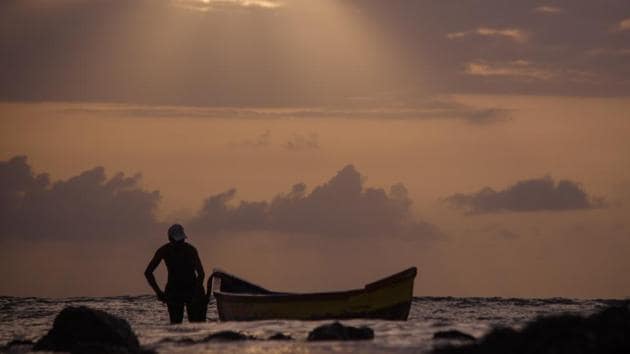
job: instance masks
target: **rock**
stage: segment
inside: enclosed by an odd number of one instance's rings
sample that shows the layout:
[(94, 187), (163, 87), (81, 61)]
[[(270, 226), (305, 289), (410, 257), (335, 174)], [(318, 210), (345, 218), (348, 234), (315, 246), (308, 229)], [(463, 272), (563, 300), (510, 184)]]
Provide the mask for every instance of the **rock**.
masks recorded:
[(34, 345), (35, 343), (29, 340), (19, 339), (14, 339), (6, 344), (5, 347), (24, 346), (30, 345)]
[(34, 345), (33, 350), (38, 351), (64, 351), (74, 353), (142, 353), (137, 337), (126, 320), (109, 314), (103, 311), (91, 309), (87, 307), (67, 307), (60, 312), (55, 319), (52, 329)]
[(269, 337), (267, 340), (293, 340), (292, 336), (283, 334), (279, 332)]
[(434, 339), (460, 340), (473, 341), (477, 340), (473, 336), (463, 332), (456, 330), (448, 330), (446, 331), (441, 331), (434, 333), (433, 338)]
[(374, 332), (371, 328), (363, 326), (358, 328), (350, 326), (345, 326), (338, 322), (333, 323), (320, 326), (312, 330), (309, 334), (307, 340), (312, 341), (341, 340), (341, 341), (352, 340), (368, 340), (374, 338)]
[(0, 353), (10, 353), (14, 352), (23, 353), (29, 352), (32, 348), (35, 343), (29, 340), (19, 339), (14, 339), (9, 342), (3, 346), (0, 346)]
[(474, 344), (455, 346), (442, 347), (434, 349), (434, 353), (445, 354), (468, 354), (477, 353), (492, 354), (496, 353), (529, 354), (589, 354), (593, 353), (602, 354), (630, 353), (630, 311), (627, 305), (620, 307), (613, 307), (587, 317), (576, 315), (559, 315), (539, 318), (529, 323), (520, 331), (508, 328), (499, 328), (492, 331)]
[(235, 341), (252, 340), (256, 339), (255, 337), (243, 334), (243, 333), (227, 330), (221, 331), (213, 333), (204, 338), (202, 342), (215, 341)]

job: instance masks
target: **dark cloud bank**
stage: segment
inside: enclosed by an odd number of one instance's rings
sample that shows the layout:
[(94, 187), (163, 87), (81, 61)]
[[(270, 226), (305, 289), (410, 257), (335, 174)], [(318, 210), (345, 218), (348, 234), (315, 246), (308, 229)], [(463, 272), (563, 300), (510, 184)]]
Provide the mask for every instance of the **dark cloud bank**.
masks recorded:
[(131, 234), (144, 235), (153, 230), (155, 225), (154, 212), (157, 207), (160, 197), (159, 193), (146, 191), (139, 187), (140, 175), (127, 177), (120, 173), (107, 180), (104, 167), (97, 167), (65, 180), (52, 183), (47, 174), (35, 175), (28, 164), (26, 156), (19, 156), (0, 163), (0, 224), (3, 228), (2, 237), (18, 236), (28, 239), (65, 240), (80, 239), (95, 239), (108, 240)]
[(455, 207), (466, 210), (472, 213), (489, 213), (503, 211), (521, 212), (534, 211), (549, 211), (591, 209), (605, 206), (602, 199), (589, 196), (578, 183), (568, 180), (561, 180), (556, 183), (551, 177), (547, 176), (542, 178), (519, 181), (515, 184), (499, 191), (486, 187), (475, 193), (469, 194), (458, 193), (446, 198), (446, 202)]
[(271, 202), (254, 202), (242, 201), (236, 206), (227, 205), (236, 195), (235, 189), (208, 198), (199, 214), (191, 223), (191, 229), (215, 232), (235, 230), (241, 231), (254, 230), (266, 230), (291, 233), (324, 235), (336, 237), (398, 236), (408, 238), (432, 238), (438, 235), (437, 229), (428, 223), (414, 221), (410, 209), (412, 202), (408, 197), (406, 188), (401, 184), (393, 185), (388, 192), (379, 188), (364, 188), (363, 179), (352, 165), (347, 165), (329, 181), (317, 187), (311, 192), (307, 194), (307, 186), (301, 183), (294, 185), (289, 193), (277, 195)]
[[(334, 238), (391, 237), (410, 240), (428, 240), (438, 238), (441, 233), (434, 225), (415, 219), (411, 209), (412, 202), (403, 183), (395, 184), (388, 189), (364, 187), (364, 179), (352, 165), (347, 165), (328, 181), (309, 191), (304, 183), (295, 184), (289, 192), (279, 194), (270, 201), (235, 201), (237, 190), (233, 189), (208, 197), (194, 217), (185, 221), (188, 229), (196, 235), (205, 236), (225, 235), (234, 232), (266, 231), (300, 235), (316, 235)], [(65, 180), (51, 182), (48, 174), (34, 174), (24, 155), (0, 162), (0, 222), (3, 237), (17, 237), (32, 240), (115, 240), (128, 236), (137, 239), (163, 232), (165, 226), (154, 217), (160, 200), (160, 192), (144, 190), (139, 184), (141, 176), (128, 177), (120, 173), (108, 179), (103, 167), (97, 167)], [(550, 177), (520, 181), (500, 191), (487, 187), (473, 194), (454, 194), (444, 200), (452, 206), (473, 213), (574, 210), (604, 207), (603, 200), (588, 195), (578, 183), (567, 180), (555, 181)]]
[[(268, 231), (342, 238), (357, 237), (396, 237), (415, 240), (436, 238), (440, 233), (433, 225), (413, 219), (410, 207), (412, 203), (403, 184), (393, 185), (388, 192), (379, 188), (365, 188), (363, 179), (353, 166), (347, 165), (329, 181), (308, 192), (305, 184), (295, 184), (289, 193), (277, 195), (273, 200), (256, 202), (242, 201), (234, 206), (229, 203), (237, 195), (234, 189), (207, 198), (198, 214), (186, 223), (188, 230), (201, 237), (243, 231)], [(124, 237), (140, 238), (149, 236), (165, 228), (154, 217), (160, 198), (159, 191), (146, 191), (139, 186), (140, 176), (126, 177), (122, 172), (107, 180), (103, 167), (98, 167), (65, 180), (52, 183), (46, 174), (34, 174), (25, 157), (19, 156), (0, 163), (0, 223), (3, 227), (2, 237), (17, 237), (32, 240), (115, 240)]]

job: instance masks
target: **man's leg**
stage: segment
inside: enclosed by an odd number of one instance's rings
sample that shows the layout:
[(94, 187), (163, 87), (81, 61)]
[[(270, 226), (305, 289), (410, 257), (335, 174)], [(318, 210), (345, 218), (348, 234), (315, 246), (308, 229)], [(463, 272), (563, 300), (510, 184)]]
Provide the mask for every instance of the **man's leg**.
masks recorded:
[(205, 322), (207, 315), (207, 308), (208, 304), (205, 297), (194, 297), (190, 303), (186, 303), (186, 307), (188, 319), (189, 322)]
[(171, 325), (172, 324), (178, 324), (183, 322), (184, 304), (183, 302), (173, 302), (169, 301), (167, 304), (169, 315)]
[(207, 315), (207, 307), (208, 303), (203, 286), (199, 284), (199, 285), (194, 288), (193, 294), (189, 302), (186, 303), (186, 307), (188, 319), (189, 322), (205, 322)]

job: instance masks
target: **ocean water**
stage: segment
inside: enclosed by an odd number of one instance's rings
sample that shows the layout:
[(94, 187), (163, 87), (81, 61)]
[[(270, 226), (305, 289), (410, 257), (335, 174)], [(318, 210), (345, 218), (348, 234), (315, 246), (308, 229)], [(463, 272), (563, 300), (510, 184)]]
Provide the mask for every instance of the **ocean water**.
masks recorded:
[[(218, 322), (215, 304), (211, 302), (208, 312), (208, 323), (169, 325), (165, 306), (157, 301), (154, 296), (121, 296), (119, 297), (51, 299), (36, 298), (0, 297), (0, 346), (17, 339), (34, 341), (45, 334), (52, 325), (54, 318), (64, 307), (82, 305), (101, 310), (120, 316), (129, 321), (143, 346), (156, 350), (160, 353), (368, 353), (429, 353), (434, 346), (446, 344), (432, 339), (434, 332), (455, 329), (480, 337), (495, 326), (521, 327), (528, 321), (540, 316), (562, 313), (589, 314), (609, 306), (612, 300), (583, 300), (559, 298), (550, 299), (418, 297), (414, 298), (408, 321), (354, 320), (345, 320), (341, 323), (356, 326), (367, 325), (375, 331), (375, 340), (350, 342), (307, 342), (306, 338), (310, 330), (329, 321), (290, 321), (282, 320), (239, 322)], [(172, 342), (182, 338), (199, 339), (219, 330), (235, 330), (264, 339), (278, 332), (292, 336), (294, 341), (273, 341), (215, 342), (184, 345)]]

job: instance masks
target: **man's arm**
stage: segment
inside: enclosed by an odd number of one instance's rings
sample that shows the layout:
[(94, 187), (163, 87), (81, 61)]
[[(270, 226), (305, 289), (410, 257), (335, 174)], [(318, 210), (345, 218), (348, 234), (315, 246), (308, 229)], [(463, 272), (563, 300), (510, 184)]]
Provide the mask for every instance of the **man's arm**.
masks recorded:
[(164, 292), (159, 287), (153, 273), (158, 266), (163, 257), (159, 249), (149, 263), (144, 273), (145, 276), (149, 284), (154, 291), (159, 300), (165, 302), (166, 300), (166, 296)]
[(203, 281), (205, 277), (205, 273), (200, 259), (197, 251), (195, 249), (194, 256), (195, 256), (194, 265), (196, 273), (196, 279), (197, 283), (203, 287)]

